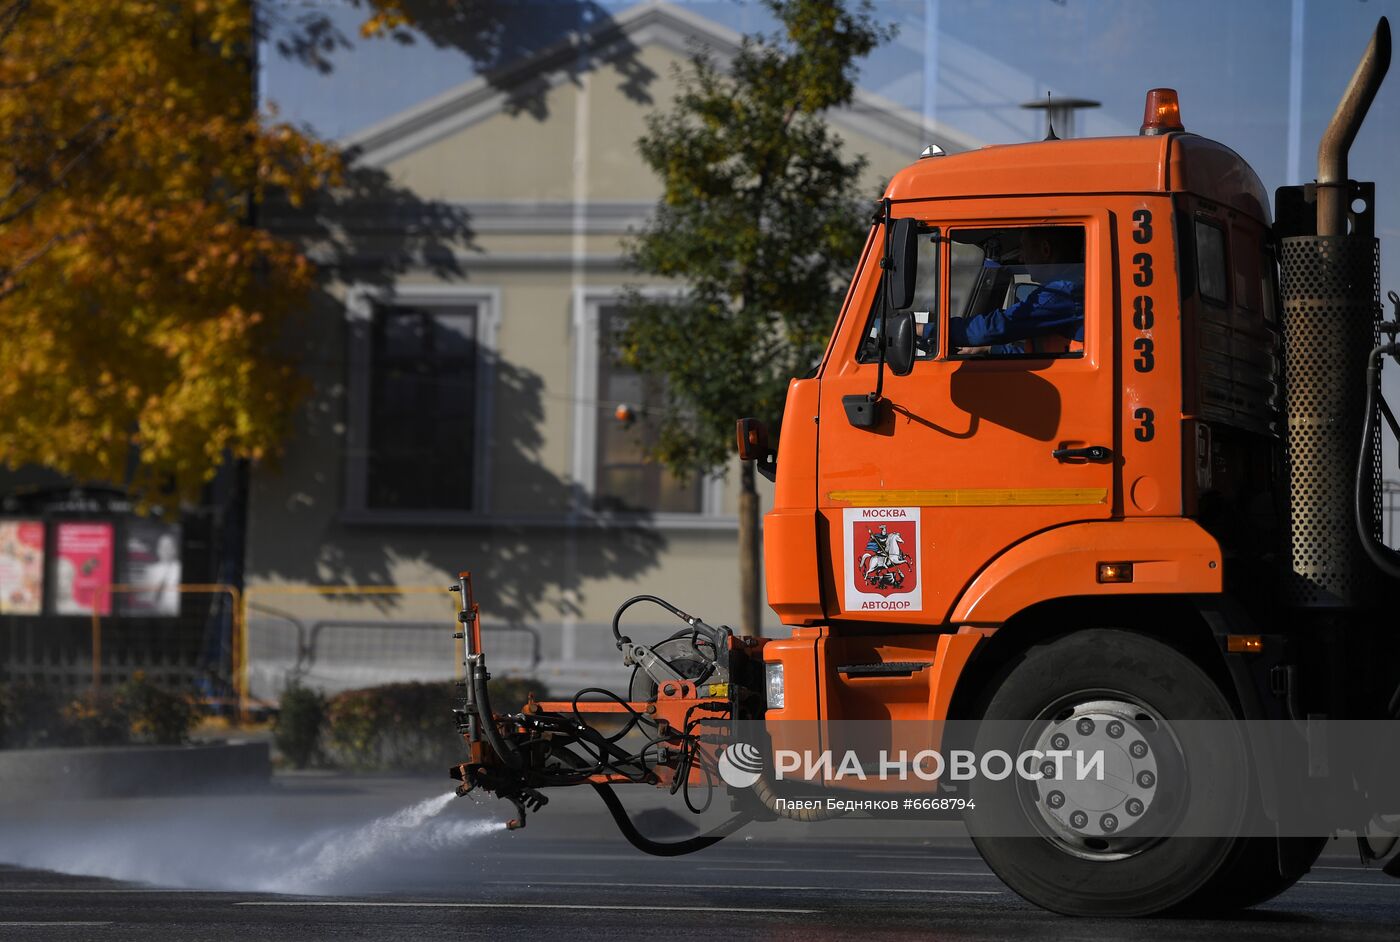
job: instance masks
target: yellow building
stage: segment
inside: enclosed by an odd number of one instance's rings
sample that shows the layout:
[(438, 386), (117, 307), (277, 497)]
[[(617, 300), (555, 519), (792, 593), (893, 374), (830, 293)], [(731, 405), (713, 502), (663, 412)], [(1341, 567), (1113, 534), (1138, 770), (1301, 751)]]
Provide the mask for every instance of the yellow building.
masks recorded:
[[(531, 674), (555, 690), (615, 677), (620, 670), (608, 625), (617, 603), (639, 591), (661, 595), (715, 623), (737, 620), (735, 475), (681, 483), (643, 457), (650, 381), (618, 369), (600, 338), (620, 288), (637, 279), (622, 268), (622, 239), (648, 217), (660, 187), (635, 150), (648, 110), (669, 106), (676, 88), (673, 71), (701, 43), (722, 59), (736, 50), (739, 36), (685, 9), (654, 2), (639, 6), (488, 78), (478, 78), (350, 137), (379, 196), (368, 198), (342, 231), (299, 231), (335, 267), (336, 283), (308, 320), (303, 355), (314, 389), (282, 462), (253, 473), (247, 553), (250, 677), (254, 696), (273, 699), (291, 674), (329, 690), (391, 680), (446, 678), (453, 672), (446, 586), (462, 568), (473, 571), (494, 672)], [(866, 92), (830, 120), (851, 152), (867, 155), (872, 201), (883, 180), (933, 142), (952, 152), (978, 143)], [(420, 250), (385, 276), (385, 257), (422, 241), (423, 213), (465, 213), (471, 237)], [(316, 591), (317, 586), (376, 587), (372, 593)], [(620, 404), (638, 417), (627, 427), (615, 417)]]

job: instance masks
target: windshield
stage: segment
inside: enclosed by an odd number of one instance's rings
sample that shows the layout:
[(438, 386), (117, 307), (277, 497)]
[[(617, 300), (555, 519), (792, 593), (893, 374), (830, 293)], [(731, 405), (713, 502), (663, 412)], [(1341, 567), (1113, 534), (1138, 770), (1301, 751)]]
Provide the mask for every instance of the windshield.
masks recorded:
[[(939, 246), (941, 241), (938, 228), (920, 222), (918, 233), (918, 251), (914, 300), (910, 308), (914, 317), (916, 345), (915, 358), (919, 360), (931, 359), (937, 353), (937, 340), (939, 289)], [(879, 319), (884, 307), (883, 280), (866, 319), (862, 342), (857, 354), (857, 362), (875, 362), (878, 358)]]

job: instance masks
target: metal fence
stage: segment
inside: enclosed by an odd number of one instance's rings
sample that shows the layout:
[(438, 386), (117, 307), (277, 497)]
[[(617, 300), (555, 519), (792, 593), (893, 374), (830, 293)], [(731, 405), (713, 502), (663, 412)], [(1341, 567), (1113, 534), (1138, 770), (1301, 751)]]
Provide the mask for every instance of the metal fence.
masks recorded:
[(186, 584), (178, 586), (180, 605), (176, 614), (124, 614), (123, 598), (151, 591), (149, 586), (114, 584), (100, 590), (89, 615), (7, 615), (0, 618), (0, 681), (38, 683), (67, 692), (102, 689), (123, 683), (139, 672), (152, 682), (173, 689), (195, 691), (208, 703), (232, 702), (230, 681), (235, 668), (231, 639), (238, 636), (243, 607), (238, 588), (221, 584)]
[[(157, 685), (197, 695), (207, 706), (248, 711), (275, 706), (288, 685), (298, 684), (328, 693), (402, 681), (443, 681), (455, 679), (460, 671), (461, 643), (456, 641), (455, 598), (441, 586), (253, 586), (243, 592), (224, 584), (186, 584), (178, 587), (180, 602), (177, 614), (132, 616), (122, 597), (150, 591), (148, 586), (115, 584), (101, 589), (89, 615), (0, 616), (0, 682), (35, 682), (65, 693), (100, 692), (141, 674)], [(533, 626), (483, 625), (497, 676), (531, 676), (542, 660), (541, 632)]]
[[(441, 586), (329, 586), (277, 585), (249, 587), (244, 594), (237, 676), (238, 699), (245, 710), (274, 706), (286, 688), (296, 683), (328, 694), (380, 684), (409, 681), (448, 681), (460, 675), (461, 641), (454, 641), (456, 599)], [(520, 626), (482, 625), (492, 653), (492, 670), (500, 674), (531, 674), (541, 661), (541, 639), (538, 629)]]

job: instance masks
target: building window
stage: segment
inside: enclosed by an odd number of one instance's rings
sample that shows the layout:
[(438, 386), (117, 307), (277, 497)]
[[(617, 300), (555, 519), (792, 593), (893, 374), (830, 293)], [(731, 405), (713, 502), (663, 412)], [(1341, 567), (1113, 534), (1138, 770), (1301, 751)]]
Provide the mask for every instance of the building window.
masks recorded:
[(472, 509), (477, 355), (476, 342), (477, 306), (440, 309), (386, 305), (376, 307), (372, 329), (371, 399), (367, 477), (367, 506), (372, 509)]
[(348, 440), (347, 511), (379, 515), (453, 512), (477, 514), (484, 512), (485, 476), (484, 448), (489, 386), (487, 351), (494, 321), (493, 297), (486, 294), (470, 295), (446, 286), (403, 290), (393, 295), (354, 294), (350, 302), (350, 398)]
[(663, 407), (664, 379), (635, 372), (621, 363), (615, 341), (622, 325), (620, 309), (616, 305), (602, 304), (597, 307), (597, 330), (598, 344), (595, 420), (596, 437), (594, 493), (595, 509), (606, 511), (634, 511), (672, 513), (700, 513), (704, 505), (703, 478), (697, 474), (684, 481), (650, 456), (658, 441), (660, 411)]
[(623, 311), (614, 290), (599, 287), (579, 290), (574, 297), (574, 402), (575, 432), (572, 468), (578, 486), (575, 510), (578, 514), (630, 517), (635, 524), (682, 529), (726, 529), (735, 526), (733, 514), (724, 509), (724, 478), (722, 474), (698, 474), (684, 480), (650, 457), (658, 440), (665, 390), (661, 377), (641, 375), (621, 364), (616, 342)]

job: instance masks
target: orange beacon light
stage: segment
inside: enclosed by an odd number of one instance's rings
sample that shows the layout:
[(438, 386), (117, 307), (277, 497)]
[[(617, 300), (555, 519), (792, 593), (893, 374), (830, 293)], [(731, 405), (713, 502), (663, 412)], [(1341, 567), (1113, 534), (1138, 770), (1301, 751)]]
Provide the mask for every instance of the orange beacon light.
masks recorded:
[(1177, 90), (1169, 88), (1155, 88), (1147, 91), (1143, 123), (1140, 129), (1141, 135), (1157, 135), (1175, 131), (1185, 131), (1181, 119)]

